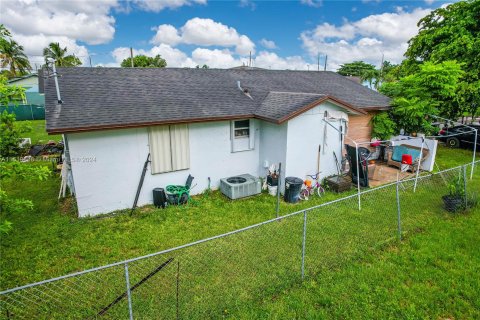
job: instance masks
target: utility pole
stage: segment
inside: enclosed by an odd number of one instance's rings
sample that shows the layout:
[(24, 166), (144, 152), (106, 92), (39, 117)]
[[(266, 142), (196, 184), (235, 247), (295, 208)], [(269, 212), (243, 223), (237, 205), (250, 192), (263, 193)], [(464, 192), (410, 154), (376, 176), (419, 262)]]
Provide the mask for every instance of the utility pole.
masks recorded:
[(130, 47), (131, 64), (131, 67), (134, 68), (133, 52), (133, 49), (134, 48)]
[(91, 68), (92, 66), (92, 62), (90, 54), (89, 56), (89, 64)]
[(328, 55), (325, 56), (324, 71), (326, 71), (327, 65), (327, 63)]
[(247, 66), (251, 67), (252, 59), (252, 55), (250, 50), (249, 61), (249, 65)]
[(317, 71), (320, 71), (320, 53), (318, 53), (317, 56)]
[(380, 72), (380, 78), (381, 80), (383, 75), (384, 61), (384, 53), (382, 53), (381, 65)]

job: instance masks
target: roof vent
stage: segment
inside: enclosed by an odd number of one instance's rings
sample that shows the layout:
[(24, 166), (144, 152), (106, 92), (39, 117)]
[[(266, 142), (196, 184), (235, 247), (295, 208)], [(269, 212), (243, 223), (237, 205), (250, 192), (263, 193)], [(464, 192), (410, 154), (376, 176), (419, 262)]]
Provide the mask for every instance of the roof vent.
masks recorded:
[(246, 87), (245, 89), (241, 87), (241, 85), (240, 81), (237, 81), (237, 85), (239, 90), (243, 92), (246, 96), (253, 100), (252, 96), (250, 94), (248, 89)]

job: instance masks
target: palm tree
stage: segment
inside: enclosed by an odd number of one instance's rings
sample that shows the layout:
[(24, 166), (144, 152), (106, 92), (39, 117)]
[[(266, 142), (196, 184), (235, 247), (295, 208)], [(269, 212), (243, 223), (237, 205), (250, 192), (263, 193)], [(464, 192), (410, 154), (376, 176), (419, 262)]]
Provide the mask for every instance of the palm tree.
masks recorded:
[(24, 52), (24, 48), (15, 41), (11, 39), (4, 39), (0, 43), (0, 68), (9, 68), (10, 72), (10, 76), (14, 77), (20, 75), (27, 73), (31, 68), (30, 62)]
[(52, 59), (56, 61), (55, 64), (56, 66), (65, 67), (73, 67), (81, 65), (82, 63), (79, 58), (74, 55), (67, 55), (67, 47), (61, 48), (58, 42), (56, 43), (50, 43), (48, 47), (43, 49), (43, 53), (45, 60)]
[(0, 38), (1, 40), (5, 40), (8, 36), (9, 39), (11, 36), (11, 34), (9, 30), (2, 24), (0, 24)]
[(380, 82), (379, 79), (379, 71), (375, 69), (367, 69), (369, 70), (364, 70), (361, 75), (361, 79), (362, 81), (366, 81), (369, 83), (369, 87), (373, 89), (373, 88), (378, 89), (377, 85), (378, 86)]

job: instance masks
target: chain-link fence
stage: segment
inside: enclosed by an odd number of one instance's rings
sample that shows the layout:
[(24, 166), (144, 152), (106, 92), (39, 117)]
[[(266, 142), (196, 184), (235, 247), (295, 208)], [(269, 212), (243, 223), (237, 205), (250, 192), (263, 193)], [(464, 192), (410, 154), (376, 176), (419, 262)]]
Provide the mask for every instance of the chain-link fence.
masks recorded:
[[(417, 179), (403, 180), (346, 197), (238, 230), (146, 256), (101, 267), (0, 292), (1, 306), (0, 319), (83, 319), (87, 318), (188, 319), (220, 318), (231, 315), (245, 304), (271, 299), (276, 295), (299, 283), (306, 277), (321, 277), (322, 270), (341, 267), (353, 260), (362, 259), (365, 255), (394, 244), (402, 239), (422, 230), (441, 215), (446, 214), (443, 196), (450, 194), (462, 195), (460, 200), (456, 199), (455, 205), (462, 209), (474, 202), (473, 192), (480, 190), (480, 164), (478, 161), (470, 179), (471, 164), (431, 174), (422, 175)], [(362, 206), (359, 211), (359, 198)]]

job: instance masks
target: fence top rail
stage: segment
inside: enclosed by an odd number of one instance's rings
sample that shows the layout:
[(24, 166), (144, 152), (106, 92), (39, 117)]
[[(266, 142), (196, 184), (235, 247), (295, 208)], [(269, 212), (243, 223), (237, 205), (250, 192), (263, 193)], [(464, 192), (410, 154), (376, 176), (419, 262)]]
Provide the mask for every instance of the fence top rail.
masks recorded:
[[(300, 214), (314, 210), (323, 207), (327, 206), (353, 198), (358, 197), (359, 193), (354, 193), (354, 194), (327, 202), (314, 206), (296, 211), (285, 215), (268, 220), (252, 225), (225, 233), (196, 241), (186, 244), (145, 255), (93, 268), (41, 281), (20, 286), (2, 291), (0, 291), (0, 295), (4, 295), (10, 293), (20, 290), (61, 280), (101, 270), (123, 265), (140, 260), (164, 254), (197, 245), (217, 239), (226, 237), (252, 229)], [(436, 172), (431, 174), (418, 177), (420, 179), (424, 179), (436, 175), (455, 170), (472, 165), (472, 163), (468, 163), (466, 164), (451, 168)], [(360, 195), (377, 191), (397, 184), (397, 181), (361, 191)], [(402, 183), (411, 181), (415, 181), (415, 178), (409, 178), (411, 179), (401, 180)], [(479, 163), (478, 159), (474, 164)]]

